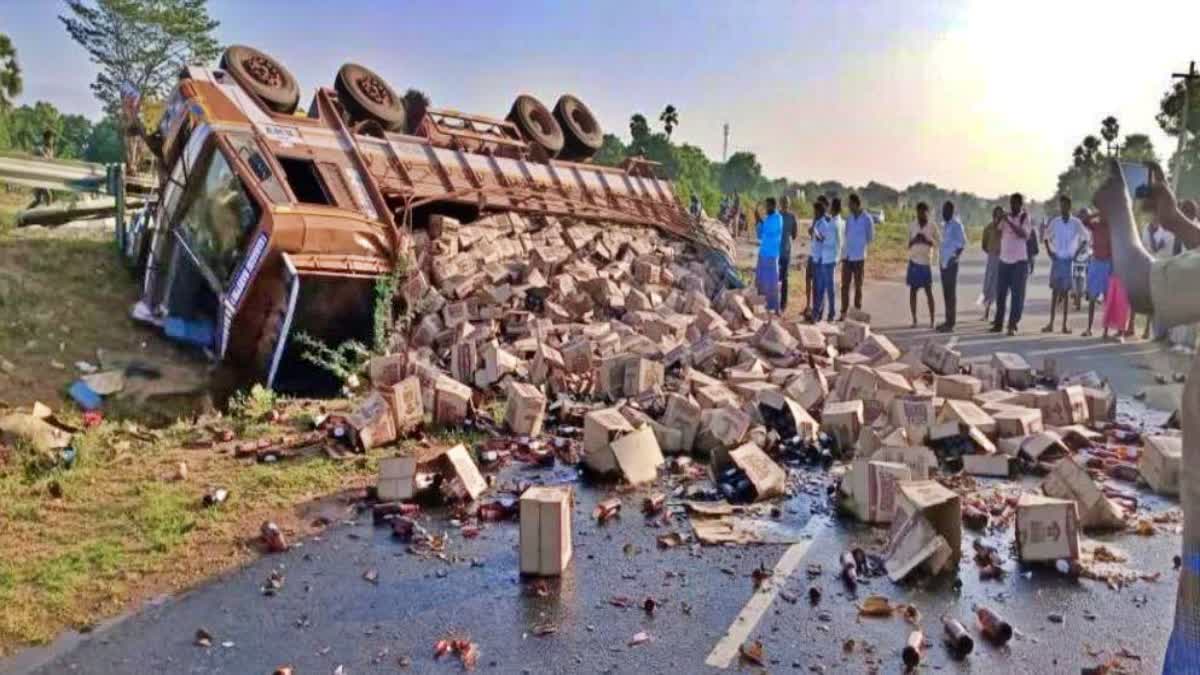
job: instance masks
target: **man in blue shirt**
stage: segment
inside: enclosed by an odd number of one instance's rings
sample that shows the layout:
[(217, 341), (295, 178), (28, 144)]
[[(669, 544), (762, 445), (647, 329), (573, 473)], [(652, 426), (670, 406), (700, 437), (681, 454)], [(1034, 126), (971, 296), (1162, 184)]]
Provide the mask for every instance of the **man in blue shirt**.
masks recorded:
[(960, 257), (966, 245), (965, 228), (955, 214), (955, 205), (948, 200), (943, 206), (942, 213), (944, 224), (939, 256), (941, 264), (941, 277), (946, 317), (945, 322), (937, 327), (938, 332), (948, 333), (953, 330), (956, 322), (957, 281)]
[(860, 310), (862, 306), (862, 289), (867, 248), (874, 237), (874, 222), (872, 216), (863, 209), (859, 195), (853, 192), (848, 199), (850, 214), (845, 223), (845, 232), (842, 259), (842, 287), (841, 292), (842, 310), (841, 317), (843, 321), (850, 306), (850, 287), (854, 287), (853, 307)]
[(758, 264), (756, 274), (756, 284), (759, 294), (765, 297), (768, 311), (779, 312), (779, 259), (781, 251), (783, 224), (782, 216), (776, 211), (776, 201), (772, 196), (765, 200), (766, 214), (758, 224), (759, 250)]
[[(835, 220), (826, 215), (823, 204), (819, 202), (814, 207), (815, 218), (813, 226), (813, 261), (815, 265), (814, 277), (815, 293), (813, 305), (812, 321), (820, 321), (823, 315), (824, 303), (829, 301), (828, 320), (833, 322), (836, 314), (835, 299), (835, 292), (833, 276), (837, 260), (839, 245), (839, 229)], [(840, 202), (835, 201), (840, 211)]]

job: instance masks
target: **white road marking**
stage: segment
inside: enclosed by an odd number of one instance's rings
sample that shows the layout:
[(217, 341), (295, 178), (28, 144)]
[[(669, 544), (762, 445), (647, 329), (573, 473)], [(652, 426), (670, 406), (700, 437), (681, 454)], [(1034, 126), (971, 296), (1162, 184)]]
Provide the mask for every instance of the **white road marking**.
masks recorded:
[(741, 646), (754, 630), (785, 584), (788, 578), (804, 558), (812, 544), (824, 530), (828, 521), (814, 516), (802, 531), (801, 536), (806, 538), (788, 548), (775, 566), (770, 582), (756, 590), (743, 609), (735, 619), (726, 633), (709, 654), (705, 662), (709, 666), (722, 669), (727, 668), (738, 654)]

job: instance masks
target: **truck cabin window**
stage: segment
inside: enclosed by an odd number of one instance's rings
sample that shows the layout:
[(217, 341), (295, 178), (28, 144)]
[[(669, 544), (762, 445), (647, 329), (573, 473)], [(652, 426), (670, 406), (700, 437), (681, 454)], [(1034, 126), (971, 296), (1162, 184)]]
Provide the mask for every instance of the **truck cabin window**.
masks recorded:
[(314, 162), (310, 160), (290, 157), (279, 155), (278, 159), (286, 175), (288, 183), (298, 202), (312, 204), (333, 205), (333, 201)]
[(242, 183), (222, 153), (213, 151), (199, 169), (205, 178), (192, 184), (194, 192), (180, 223), (192, 251), (208, 265), (210, 269), (223, 284), (229, 280), (248, 236), (255, 229), (260, 217), (259, 207), (247, 194)]

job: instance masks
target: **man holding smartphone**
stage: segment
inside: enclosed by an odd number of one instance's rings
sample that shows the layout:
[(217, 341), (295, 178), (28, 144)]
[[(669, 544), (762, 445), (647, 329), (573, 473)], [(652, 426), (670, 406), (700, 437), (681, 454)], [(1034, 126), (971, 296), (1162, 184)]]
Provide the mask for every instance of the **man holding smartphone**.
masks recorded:
[[(1167, 327), (1200, 321), (1200, 297), (1191, 290), (1200, 287), (1200, 251), (1188, 251), (1176, 256), (1156, 260), (1143, 248), (1135, 225), (1130, 196), (1119, 165), (1113, 161), (1109, 177), (1093, 197), (1103, 219), (1110, 223), (1113, 260), (1116, 272), (1125, 282), (1130, 302), (1136, 311), (1154, 315)], [(1163, 666), (1163, 673), (1200, 673), (1200, 357), (1194, 357), (1181, 402), (1180, 414), (1183, 430), (1180, 484), (1180, 501), (1184, 516), (1182, 553), (1174, 625)], [(1158, 223), (1184, 242), (1200, 243), (1200, 221), (1188, 218), (1182, 211), (1157, 164), (1151, 164), (1146, 201)]]

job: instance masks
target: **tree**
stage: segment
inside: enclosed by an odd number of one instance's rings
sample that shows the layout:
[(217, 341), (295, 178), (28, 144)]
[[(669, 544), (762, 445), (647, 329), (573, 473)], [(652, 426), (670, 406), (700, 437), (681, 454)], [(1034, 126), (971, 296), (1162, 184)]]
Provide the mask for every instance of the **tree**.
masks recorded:
[(431, 99), (423, 92), (414, 88), (409, 88), (404, 94), (402, 98), (406, 113), (406, 129), (409, 134), (415, 133), (423, 118), (431, 104)]
[(1120, 150), (1120, 156), (1123, 160), (1128, 161), (1137, 162), (1158, 161), (1151, 139), (1145, 134), (1127, 134)]
[(55, 156), (70, 159), (83, 159), (87, 144), (92, 132), (92, 124), (88, 119), (80, 115), (63, 115), (61, 119), (56, 144)]
[(1105, 142), (1107, 155), (1112, 158), (1113, 154), (1114, 144), (1119, 135), (1119, 122), (1115, 117), (1110, 115), (1102, 120), (1101, 125), (1101, 135)]
[[(1183, 81), (1179, 81), (1166, 93), (1160, 101), (1160, 110), (1155, 119), (1164, 132), (1172, 136), (1178, 136), (1183, 99), (1184, 87)], [(1193, 84), (1189, 93), (1189, 105), (1188, 128), (1189, 134), (1200, 134), (1200, 84)]]
[[(118, 114), (123, 129), (132, 128), (137, 120), (128, 119), (120, 104), (122, 87), (132, 87), (144, 99), (164, 100), (182, 67), (188, 64), (209, 62), (219, 54), (219, 46), (212, 33), (220, 23), (208, 16), (206, 0), (66, 0), (67, 13), (59, 16), (71, 38), (81, 45), (100, 69), (91, 88), (110, 114)], [(135, 165), (137, 154), (133, 142), (127, 138), (125, 145), (125, 161)]]
[(616, 166), (628, 156), (626, 147), (622, 141), (615, 135), (606, 133), (603, 137), (602, 145), (598, 152), (594, 155), (593, 160), (595, 163), (608, 166)]
[(651, 133), (649, 125), (645, 117), (638, 112), (631, 116), (629, 126), (631, 138), (631, 147), (635, 148), (644, 143)]
[(119, 132), (119, 123), (113, 116), (106, 116), (99, 122), (92, 126), (91, 132), (87, 140), (82, 157), (88, 161), (104, 163), (115, 163), (121, 161), (123, 149), (121, 136)]
[(0, 33), (0, 113), (7, 112), (11, 107), (13, 99), (20, 95), (23, 89), (23, 82), (15, 48), (7, 35)]
[(754, 153), (742, 151), (734, 153), (722, 167), (720, 179), (720, 187), (723, 192), (728, 193), (738, 192), (742, 193), (749, 192), (757, 183), (761, 175), (761, 166)]
[(668, 104), (661, 113), (659, 119), (663, 124), (667, 138), (670, 139), (673, 129), (678, 126), (678, 113), (674, 105)]

